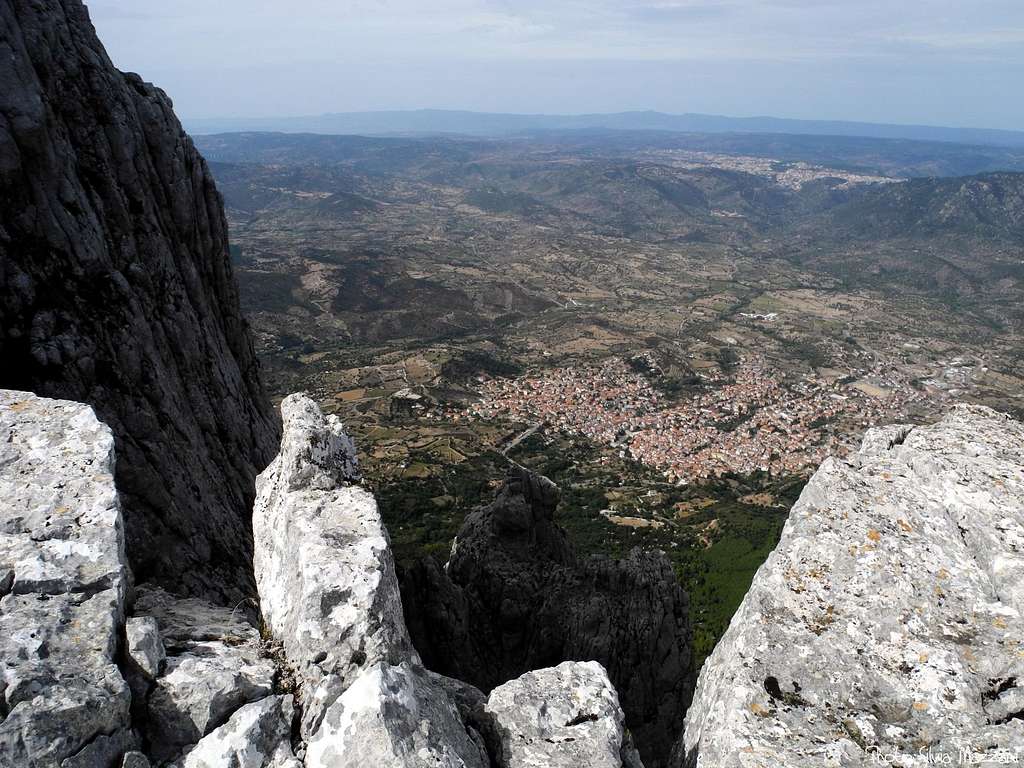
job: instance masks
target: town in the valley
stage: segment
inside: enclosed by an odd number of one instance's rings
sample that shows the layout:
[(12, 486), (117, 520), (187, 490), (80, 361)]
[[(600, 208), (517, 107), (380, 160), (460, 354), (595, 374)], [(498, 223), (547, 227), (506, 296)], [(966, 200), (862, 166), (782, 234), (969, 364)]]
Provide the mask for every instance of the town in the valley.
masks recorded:
[(568, 366), (517, 379), (488, 379), (480, 382), (481, 399), (468, 407), (465, 414), (486, 419), (502, 418), (525, 423), (537, 423), (617, 448), (630, 457), (663, 472), (670, 481), (687, 483), (731, 473), (743, 475), (759, 471), (775, 474), (802, 474), (814, 470), (828, 455), (844, 455), (867, 426), (899, 420), (911, 405), (922, 405), (928, 396), (879, 364), (855, 381), (813, 374), (790, 381), (761, 357), (742, 358), (727, 380), (722, 371), (701, 374), (702, 385), (697, 393), (668, 401), (640, 371), (619, 357), (594, 365)]

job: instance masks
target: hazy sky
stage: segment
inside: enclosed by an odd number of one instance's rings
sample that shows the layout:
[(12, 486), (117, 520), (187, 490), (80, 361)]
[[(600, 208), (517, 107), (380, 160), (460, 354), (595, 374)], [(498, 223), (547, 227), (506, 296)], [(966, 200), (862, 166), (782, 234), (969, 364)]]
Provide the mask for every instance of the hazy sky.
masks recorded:
[(91, 0), (87, 0), (94, 22), (115, 64), (165, 88), (184, 117), (269, 117), (380, 109), (445, 108), (490, 111), (568, 113), (652, 109), (661, 111), (859, 120), (1024, 129), (1024, 0), (486, 0)]

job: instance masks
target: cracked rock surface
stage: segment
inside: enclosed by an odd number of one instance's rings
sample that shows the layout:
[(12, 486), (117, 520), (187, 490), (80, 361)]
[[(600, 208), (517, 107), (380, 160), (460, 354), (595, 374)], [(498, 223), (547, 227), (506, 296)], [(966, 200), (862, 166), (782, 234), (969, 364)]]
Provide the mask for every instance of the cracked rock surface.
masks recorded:
[(906, 768), (945, 764), (999, 764), (999, 759), (1024, 753), (1024, 453), (1024, 425), (986, 408), (960, 405), (934, 425), (870, 430), (859, 453), (846, 460), (828, 459), (814, 475), (791, 512), (778, 546), (759, 570), (730, 627), (703, 668), (674, 764), (754, 768), (824, 768), (884, 764)]
[(306, 767), (359, 768), (376, 765), (406, 768), (487, 768), (489, 761), (482, 739), (464, 725), (453, 701), (422, 667), (409, 662), (396, 665), (378, 664), (361, 673), (327, 711), (322, 724), (310, 740), (306, 754)]
[[(158, 666), (158, 675), (149, 675), (140, 663), (146, 680), (132, 680), (139, 716), (150, 756), (158, 765), (174, 760), (213, 731), (220, 728), (243, 706), (269, 697), (273, 690), (276, 667), (263, 652), (257, 630), (235, 611), (195, 598), (178, 598), (157, 588), (139, 589), (129, 628), (145, 623), (149, 631), (142, 646), (157, 646), (166, 656)], [(129, 642), (139, 634), (129, 630)]]
[(255, 570), (265, 625), (280, 643), (301, 687), (303, 704), (302, 734), (309, 744), (305, 760), (307, 768), (337, 768), (370, 765), (476, 767), (487, 764), (448, 694), (423, 668), (406, 631), (389, 540), (373, 496), (359, 486), (354, 447), (336, 417), (325, 417), (307, 396), (291, 394), (281, 405), (284, 429), (280, 453), (258, 479), (253, 523), (255, 536)]
[(130, 745), (129, 690), (115, 662), (130, 576), (125, 559), (121, 513), (114, 485), (114, 438), (88, 405), (40, 398), (25, 392), (0, 391), (0, 574), (5, 574), (0, 595), (0, 765), (30, 768), (107, 766)]
[(227, 722), (204, 737), (180, 763), (180, 768), (302, 768), (302, 764), (295, 758), (290, 743), (293, 700), (291, 696), (271, 696), (258, 701), (247, 704), (235, 711)]
[(586, 662), (565, 662), (555, 667), (529, 672), (494, 689), (487, 700), (486, 712), (492, 718), (494, 735), (498, 743), (497, 762), (503, 768), (643, 768), (625, 733), (624, 718), (617, 694), (603, 667), (598, 662)]

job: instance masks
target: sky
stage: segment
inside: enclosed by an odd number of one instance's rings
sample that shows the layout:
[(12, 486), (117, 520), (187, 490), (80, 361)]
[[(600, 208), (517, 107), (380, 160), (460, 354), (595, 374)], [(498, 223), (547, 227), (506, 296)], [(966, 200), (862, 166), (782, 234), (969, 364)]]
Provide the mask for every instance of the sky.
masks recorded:
[(428, 108), (563, 114), (641, 110), (999, 128), (1024, 130), (1024, 0), (355, 0), (86, 0), (94, 23), (115, 64), (165, 88), (184, 118), (297, 116), (350, 111)]

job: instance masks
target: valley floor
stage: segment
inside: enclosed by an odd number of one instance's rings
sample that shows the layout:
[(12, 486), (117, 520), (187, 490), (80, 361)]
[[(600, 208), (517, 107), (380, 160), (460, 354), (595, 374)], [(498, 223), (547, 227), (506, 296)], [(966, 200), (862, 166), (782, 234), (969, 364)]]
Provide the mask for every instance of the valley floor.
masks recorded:
[(343, 137), (277, 137), (278, 147), (261, 149), (260, 138), (199, 137), (226, 198), (236, 272), (268, 385), (276, 396), (308, 390), (326, 410), (340, 414), (358, 444), (365, 474), (377, 492), (400, 560), (432, 555), (443, 561), (466, 512), (490, 498), (511, 460), (550, 475), (567, 496), (557, 515), (583, 551), (621, 554), (637, 543), (667, 550), (693, 600), (699, 654), (709, 652), (776, 538), (803, 482), (826, 456), (847, 454), (873, 424), (929, 421), (963, 400), (1024, 414), (1024, 267), (1020, 266), (1017, 175), (901, 182), (894, 167), (831, 168), (825, 163), (648, 147), (443, 140), (391, 144)]

